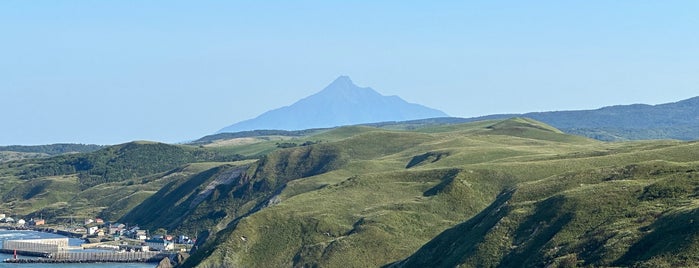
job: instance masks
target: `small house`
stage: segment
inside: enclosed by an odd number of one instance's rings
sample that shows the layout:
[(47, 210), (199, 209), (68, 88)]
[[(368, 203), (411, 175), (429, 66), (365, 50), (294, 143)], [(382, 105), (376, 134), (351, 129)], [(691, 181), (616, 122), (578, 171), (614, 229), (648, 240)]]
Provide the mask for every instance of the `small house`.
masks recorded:
[(124, 235), (126, 232), (125, 227), (127, 227), (123, 224), (119, 223), (112, 223), (114, 224), (109, 224), (107, 232), (111, 235)]
[(45, 225), (45, 220), (43, 219), (32, 219), (27, 223), (31, 226), (36, 226)]
[(108, 229), (108, 233), (111, 235), (118, 235), (121, 231), (121, 229), (114, 226), (109, 226)]

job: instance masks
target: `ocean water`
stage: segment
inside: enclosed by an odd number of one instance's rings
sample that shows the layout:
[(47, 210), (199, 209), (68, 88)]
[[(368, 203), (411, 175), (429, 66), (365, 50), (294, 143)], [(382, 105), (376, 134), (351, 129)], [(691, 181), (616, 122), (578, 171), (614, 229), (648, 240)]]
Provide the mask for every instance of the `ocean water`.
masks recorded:
[[(86, 268), (90, 267), (103, 268), (116, 268), (120, 267), (133, 268), (153, 268), (158, 265), (154, 263), (99, 263), (77, 264), (13, 264), (0, 262), (0, 268), (12, 267), (23, 268), (36, 268), (40, 267), (59, 268)], [(27, 239), (54, 238), (62, 238), (65, 236), (54, 234), (31, 231), (0, 230), (0, 247), (3, 240)], [(82, 242), (82, 240), (73, 238), (69, 238), (69, 244), (72, 246), (79, 246)], [(0, 260), (9, 259), (13, 257), (12, 254), (4, 254), (0, 253)], [(18, 258), (31, 258), (33, 257), (22, 256), (18, 256)]]

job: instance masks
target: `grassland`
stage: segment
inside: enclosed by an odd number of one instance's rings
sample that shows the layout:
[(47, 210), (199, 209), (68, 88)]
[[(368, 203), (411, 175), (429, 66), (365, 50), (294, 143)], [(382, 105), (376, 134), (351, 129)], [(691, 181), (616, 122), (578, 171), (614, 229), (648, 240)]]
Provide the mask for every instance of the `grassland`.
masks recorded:
[(48, 158), (20, 160), (0, 163), (0, 196), (3, 202), (0, 206), (0, 210), (7, 214), (25, 217), (44, 217), (50, 220), (103, 217), (107, 220), (117, 220), (133, 208), (177, 176), (192, 176), (201, 170), (192, 167), (204, 165), (208, 162), (231, 162), (246, 158), (236, 154), (230, 154), (191, 146), (173, 145), (140, 141), (103, 148), (98, 151), (87, 153), (66, 154)]
[(694, 199), (698, 185), (693, 180), (699, 161), (699, 143), (668, 141), (607, 143), (569, 135), (535, 121), (520, 118), (503, 121), (487, 121), (461, 125), (435, 126), (408, 131), (360, 127), (339, 128), (308, 138), (327, 141), (323, 145), (338, 148), (336, 152), (344, 160), (341, 166), (318, 174), (288, 181), (282, 191), (274, 196), (274, 204), (242, 218), (216, 234), (187, 264), (205, 267), (246, 266), (269, 267), (374, 267), (535, 266), (685, 265), (699, 259), (691, 252), (692, 241), (668, 251), (668, 246), (659, 246), (656, 252), (644, 257), (628, 252), (639, 251), (653, 226), (668, 221), (664, 217), (696, 209)]
[[(57, 206), (56, 215), (76, 206), (85, 208), (84, 212), (96, 213), (143, 226), (199, 234), (197, 249), (183, 266), (216, 267), (537, 267), (614, 266), (664, 267), (691, 266), (699, 262), (699, 238), (695, 222), (699, 221), (699, 142), (683, 142), (670, 140), (609, 143), (566, 134), (545, 124), (524, 118), (458, 124), (392, 125), (388, 127), (357, 126), (307, 132), (303, 135), (276, 137), (232, 136), (230, 141), (216, 137), (205, 143), (175, 148), (151, 147), (143, 152), (166, 152), (176, 163), (163, 169), (149, 168), (141, 174), (131, 169), (130, 177), (81, 188), (79, 173), (21, 178), (21, 170), (42, 165), (34, 160), (6, 163), (0, 170), (0, 177), (11, 183), (0, 187), (12, 208), (30, 211), (40, 205)], [(41, 191), (48, 187), (57, 187), (76, 194), (71, 196)], [(245, 161), (213, 161), (233, 155), (255, 157)], [(135, 161), (114, 160), (127, 168)], [(172, 153), (196, 158), (181, 160)], [(117, 160), (119, 154), (109, 153)]]

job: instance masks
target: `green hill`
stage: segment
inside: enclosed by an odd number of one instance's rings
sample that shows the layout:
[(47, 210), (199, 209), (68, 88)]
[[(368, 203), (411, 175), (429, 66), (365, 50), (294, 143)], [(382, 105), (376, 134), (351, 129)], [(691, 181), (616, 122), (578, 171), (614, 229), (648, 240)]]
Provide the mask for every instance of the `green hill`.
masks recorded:
[(75, 153), (83, 153), (96, 151), (105, 147), (100, 145), (69, 144), (53, 144), (49, 145), (27, 146), (14, 145), (12, 146), (0, 146), (0, 163), (19, 160), (28, 159), (43, 158), (57, 155)]
[[(555, 176), (542, 180), (524, 184), (502, 194), (482, 212), (468, 220), (448, 229), (424, 245), (408, 258), (390, 265), (390, 267), (445, 267), (462, 266), (535, 267), (553, 265), (554, 267), (597, 266), (685, 267), (696, 265), (699, 257), (695, 250), (697, 245), (695, 224), (697, 203), (694, 199), (699, 182), (696, 163), (673, 163), (661, 161), (651, 161), (624, 167), (592, 170)], [(680, 153), (674, 149), (662, 150), (666, 153)]]
[(96, 152), (0, 164), (4, 208), (22, 215), (48, 214), (57, 219), (76, 213), (99, 214), (106, 218), (136, 224), (152, 231), (163, 229), (173, 233), (199, 234), (196, 249), (182, 267), (492, 267), (532, 267), (619, 266), (658, 267), (692, 266), (699, 261), (695, 223), (699, 201), (699, 142), (667, 141), (606, 142), (568, 135), (546, 124), (526, 118), (459, 123), (395, 124), (380, 127), (360, 126), (329, 129), (276, 140), (252, 136), (249, 143), (221, 139), (195, 146), (136, 142), (107, 148)]
[(45, 154), (50, 156), (63, 154), (70, 153), (82, 153), (93, 152), (106, 147), (106, 146), (90, 144), (65, 144), (53, 144), (47, 145), (27, 146), (18, 145), (4, 146), (0, 146), (0, 151), (5, 152), (13, 152), (30, 153)]
[[(272, 205), (240, 218), (209, 238), (186, 264), (204, 267), (238, 266), (351, 267), (375, 267), (387, 265), (412, 267), (503, 266), (589, 265), (683, 265), (691, 262), (693, 244), (688, 242), (671, 252), (659, 250), (648, 257), (627, 257), (623, 255), (640, 246), (651, 225), (663, 222), (662, 214), (674, 214), (678, 206), (692, 211), (695, 183), (689, 182), (679, 188), (663, 182), (669, 178), (693, 176), (699, 159), (696, 144), (667, 141), (623, 143), (605, 143), (564, 134), (542, 123), (525, 118), (440, 127), (432, 126), (411, 131), (394, 131), (368, 128), (345, 135), (325, 134), (337, 138), (326, 145), (337, 145), (347, 162), (329, 171), (288, 181), (285, 188), (274, 197)], [(680, 252), (691, 259), (675, 260), (670, 257)], [(337, 129), (342, 134), (349, 129)]]
[(223, 153), (191, 146), (179, 146), (150, 142), (134, 142), (113, 146), (89, 153), (66, 154), (48, 158), (14, 161), (0, 164), (0, 180), (4, 181), (0, 187), (3, 204), (0, 209), (20, 215), (44, 215), (50, 217), (67, 217), (77, 212), (93, 216), (101, 214), (104, 208), (111, 207), (107, 219), (117, 219), (162, 186), (162, 178), (166, 178), (178, 168), (189, 163), (208, 162), (230, 162), (244, 159), (241, 155)]

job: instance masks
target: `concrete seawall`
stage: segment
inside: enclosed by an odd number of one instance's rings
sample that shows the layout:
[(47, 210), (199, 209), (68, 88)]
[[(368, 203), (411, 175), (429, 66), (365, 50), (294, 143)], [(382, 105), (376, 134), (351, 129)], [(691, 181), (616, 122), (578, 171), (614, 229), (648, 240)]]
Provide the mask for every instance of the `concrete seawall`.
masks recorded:
[[(173, 253), (151, 252), (63, 252), (61, 253), (44, 253), (37, 258), (33, 259), (7, 259), (3, 262), (12, 263), (94, 263), (109, 262), (122, 263), (145, 262), (159, 262), (165, 258), (174, 258), (175, 254)], [(37, 252), (31, 253), (28, 254), (41, 254)], [(29, 255), (33, 257), (38, 255)], [(18, 250), (18, 256), (20, 253)]]

